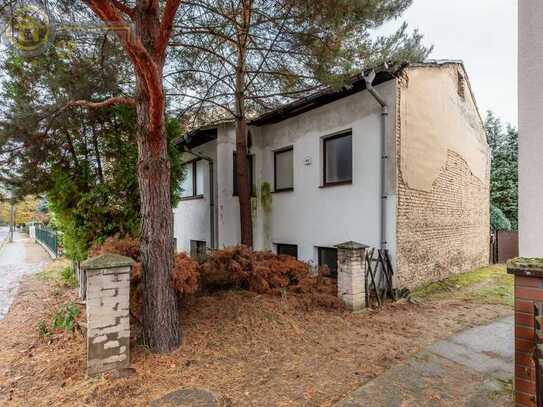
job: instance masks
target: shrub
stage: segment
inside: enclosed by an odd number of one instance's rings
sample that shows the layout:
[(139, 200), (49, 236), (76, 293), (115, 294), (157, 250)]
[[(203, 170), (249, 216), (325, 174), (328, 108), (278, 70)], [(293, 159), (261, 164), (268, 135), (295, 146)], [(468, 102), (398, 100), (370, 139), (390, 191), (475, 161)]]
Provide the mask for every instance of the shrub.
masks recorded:
[(51, 323), (51, 329), (54, 330), (60, 329), (66, 331), (73, 332), (75, 328), (75, 322), (80, 313), (79, 309), (72, 301), (59, 307), (53, 316)]
[(61, 272), (61, 278), (64, 284), (69, 287), (75, 288), (78, 284), (76, 274), (74, 269), (72, 266), (68, 266), (64, 268), (63, 268)]
[(198, 289), (199, 277), (199, 262), (191, 258), (186, 253), (180, 253), (175, 256), (172, 277), (175, 288), (179, 294), (193, 294)]
[(115, 236), (107, 238), (101, 245), (94, 245), (90, 251), (90, 256), (93, 257), (108, 253), (118, 254), (124, 256), (132, 258), (137, 262), (141, 262), (140, 247), (140, 241), (137, 239), (129, 237), (121, 238)]
[(493, 231), (502, 230), (511, 230), (512, 226), (510, 221), (509, 221), (501, 209), (491, 204), (490, 217), (491, 228)]

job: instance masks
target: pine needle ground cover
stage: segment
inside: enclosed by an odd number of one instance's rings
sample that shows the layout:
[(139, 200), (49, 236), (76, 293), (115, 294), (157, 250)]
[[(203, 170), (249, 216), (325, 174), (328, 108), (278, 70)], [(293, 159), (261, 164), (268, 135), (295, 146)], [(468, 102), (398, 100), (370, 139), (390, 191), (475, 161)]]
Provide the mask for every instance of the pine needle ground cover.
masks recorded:
[[(3, 345), (0, 351), (0, 405), (13, 406), (27, 405), (114, 406), (145, 406), (148, 402), (176, 389), (188, 387), (206, 388), (219, 394), (223, 404), (233, 406), (330, 406), (346, 394), (432, 343), (467, 327), (478, 325), (511, 313), (510, 307), (494, 301), (486, 302), (487, 296), (467, 299), (448, 290), (436, 296), (428, 296), (416, 304), (405, 301), (389, 305), (381, 311), (353, 314), (340, 309), (315, 306), (309, 308), (302, 298), (287, 291), (284, 295), (260, 294), (243, 290), (229, 290), (193, 296), (185, 300), (180, 314), (184, 336), (182, 346), (172, 354), (153, 355), (140, 345), (133, 345), (131, 361), (136, 373), (128, 378), (116, 379), (107, 375), (97, 378), (85, 378), (85, 338), (77, 328), (72, 332), (59, 329), (44, 337), (40, 334), (38, 321), (46, 321), (48, 329), (55, 311), (64, 304), (75, 302), (74, 289), (36, 275), (25, 278), (11, 312), (0, 323)], [(85, 311), (76, 316), (76, 327), (81, 321)], [(483, 281), (475, 277), (473, 285), (477, 286)]]

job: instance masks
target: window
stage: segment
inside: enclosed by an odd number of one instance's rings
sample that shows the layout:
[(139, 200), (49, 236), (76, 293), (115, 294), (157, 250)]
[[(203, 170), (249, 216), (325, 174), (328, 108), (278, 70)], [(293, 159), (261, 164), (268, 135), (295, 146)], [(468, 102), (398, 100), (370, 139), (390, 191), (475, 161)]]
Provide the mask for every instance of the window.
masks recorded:
[(294, 186), (293, 181), (293, 147), (290, 147), (274, 152), (274, 192), (287, 191), (292, 191)]
[(207, 255), (207, 245), (205, 241), (190, 240), (190, 256), (199, 261), (204, 261)]
[(337, 276), (337, 249), (332, 248), (318, 247), (318, 263), (319, 267), (327, 266), (330, 271), (331, 275), (335, 277)]
[(204, 161), (199, 159), (198, 160), (194, 160), (183, 165), (184, 171), (184, 177), (182, 182), (180, 186), (182, 199), (188, 199), (199, 198), (203, 197), (204, 183)]
[(297, 245), (287, 244), (277, 244), (276, 247), (278, 256), (279, 255), (286, 255), (291, 256), (297, 259), (298, 257), (298, 247)]
[[(253, 171), (253, 156), (249, 155), (247, 157), (247, 164), (250, 186), (250, 192), (251, 196), (255, 196), (254, 186)], [(238, 190), (239, 192), (238, 186), (237, 167), (236, 154), (234, 151), (233, 160), (233, 195), (237, 196), (239, 195)]]
[(352, 132), (349, 132), (341, 134), (324, 139), (323, 144), (323, 154), (324, 158), (323, 163), (324, 176), (323, 178), (325, 186), (330, 185), (348, 183), (352, 183)]

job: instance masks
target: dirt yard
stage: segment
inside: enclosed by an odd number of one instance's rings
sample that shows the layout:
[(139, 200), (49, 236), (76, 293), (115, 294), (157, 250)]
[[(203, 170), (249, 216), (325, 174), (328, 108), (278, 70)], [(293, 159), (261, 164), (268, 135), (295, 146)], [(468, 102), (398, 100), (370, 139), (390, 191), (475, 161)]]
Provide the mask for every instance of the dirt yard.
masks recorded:
[(81, 334), (57, 334), (41, 339), (37, 325), (40, 320), (50, 320), (52, 310), (62, 303), (75, 299), (75, 293), (39, 276), (24, 278), (14, 304), (5, 320), (0, 321), (2, 344), (0, 352), (0, 405), (139, 406), (181, 387), (197, 387), (209, 389), (221, 396), (225, 406), (329, 406), (349, 392), (378, 375), (392, 365), (407, 358), (438, 339), (444, 338), (466, 327), (478, 325), (511, 313), (513, 309), (499, 296), (479, 295), (480, 288), (486, 291), (500, 273), (499, 281), (506, 280), (501, 269), (491, 270), (487, 285), (483, 277), (461, 286), (456, 283), (438, 287), (417, 295), (417, 305), (406, 301), (389, 305), (384, 310), (354, 315), (343, 311), (320, 309), (307, 310), (296, 298), (283, 298), (237, 291), (197, 297), (185, 305), (182, 314), (184, 333), (183, 345), (177, 352), (167, 355), (152, 355), (141, 346), (133, 346), (131, 358), (136, 374), (128, 378), (116, 379), (107, 376), (91, 379), (85, 377), (85, 340)]

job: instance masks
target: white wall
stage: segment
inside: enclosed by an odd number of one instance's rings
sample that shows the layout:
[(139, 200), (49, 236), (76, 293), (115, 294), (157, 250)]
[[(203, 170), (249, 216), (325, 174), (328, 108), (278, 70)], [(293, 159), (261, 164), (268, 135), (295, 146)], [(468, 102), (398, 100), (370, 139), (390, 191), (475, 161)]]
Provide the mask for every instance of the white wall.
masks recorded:
[[(360, 92), (356, 94), (279, 123), (260, 128), (260, 134), (253, 137), (257, 159), (262, 165), (261, 172), (257, 172), (257, 185), (267, 181), (273, 186), (273, 151), (292, 145), (294, 149), (294, 191), (274, 193), (271, 214), (267, 216), (260, 208), (258, 215), (256, 243), (258, 247), (272, 249), (275, 243), (298, 244), (299, 259), (316, 262), (316, 247), (330, 247), (351, 240), (375, 247), (379, 247), (380, 211), (380, 156), (381, 108), (368, 92)], [(322, 137), (352, 129), (353, 139), (353, 184), (322, 188)], [(390, 133), (394, 134), (395, 101), (396, 87), (394, 80), (376, 88), (384, 94), (391, 108), (389, 125)], [(388, 202), (389, 227), (387, 239), (394, 256), (395, 248), (395, 195)], [(311, 161), (311, 165), (304, 164), (307, 158)]]
[[(316, 247), (330, 247), (351, 240), (375, 247), (379, 247), (380, 209), (380, 160), (381, 108), (368, 92), (361, 92), (276, 124), (251, 129), (253, 145), (249, 152), (254, 156), (254, 178), (258, 196), (253, 200), (254, 244), (257, 249), (274, 249), (274, 243), (297, 244), (299, 259), (316, 262)], [(233, 195), (233, 154), (235, 150), (235, 132), (233, 127), (218, 128), (218, 139), (194, 150), (216, 157), (216, 188), (218, 248), (238, 244), (240, 240), (239, 205), (238, 197)], [(353, 130), (353, 184), (322, 188), (322, 138), (346, 130)], [(191, 239), (209, 241), (208, 173), (206, 173), (204, 199), (181, 202), (175, 210), (175, 233), (178, 240), (178, 249), (188, 251)], [(290, 145), (294, 146), (294, 191), (274, 193), (271, 213), (266, 213), (260, 203), (262, 183), (267, 182), (274, 187), (273, 151)], [(389, 102), (389, 155), (391, 159), (391, 166), (395, 165), (394, 152), (396, 81), (390, 81), (376, 88)], [(396, 207), (395, 180), (389, 179), (387, 190), (390, 194), (387, 203), (388, 226), (387, 239), (393, 259), (395, 254)], [(396, 172), (388, 168), (387, 173), (391, 177)], [(310, 158), (311, 165), (304, 164), (305, 159)]]
[[(190, 252), (190, 240), (195, 240), (206, 241), (209, 247), (211, 243), (210, 233), (209, 166), (207, 160), (203, 166), (204, 170), (203, 195), (202, 199), (196, 199), (182, 200), (174, 210), (174, 235), (177, 240), (177, 250), (180, 251)], [(213, 141), (205, 144), (194, 149), (194, 151), (212, 158), (216, 163), (217, 157), (216, 143)], [(197, 158), (190, 154), (183, 154), (183, 161), (189, 161)], [(217, 173), (217, 169), (215, 164), (214, 174), (216, 179)], [(217, 195), (217, 189), (215, 189), (215, 198)]]
[(543, 257), (543, 239), (541, 233), (543, 229), (543, 62), (543, 2), (539, 0), (520, 0), (519, 5), (519, 141), (519, 223), (520, 255), (526, 257)]

